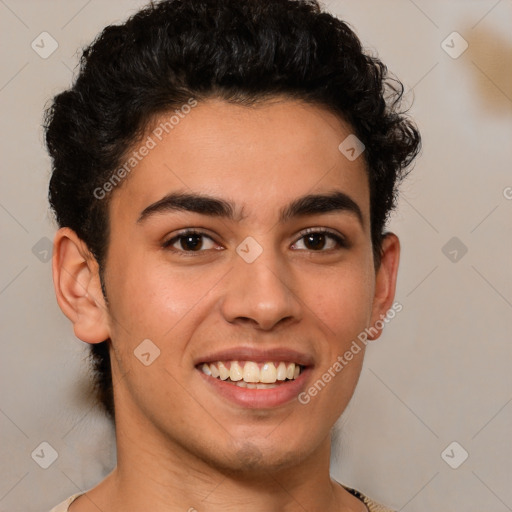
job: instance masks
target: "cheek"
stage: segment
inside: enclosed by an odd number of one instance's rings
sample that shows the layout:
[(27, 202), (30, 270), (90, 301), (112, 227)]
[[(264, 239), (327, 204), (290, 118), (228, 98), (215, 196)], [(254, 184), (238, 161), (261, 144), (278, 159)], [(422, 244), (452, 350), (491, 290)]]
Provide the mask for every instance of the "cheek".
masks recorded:
[(373, 297), (373, 283), (371, 278), (365, 270), (354, 266), (335, 273), (325, 275), (305, 285), (306, 290), (304, 294), (304, 298), (308, 307), (314, 314), (331, 332), (336, 338), (345, 340), (349, 337), (356, 335), (367, 326), (371, 318)]
[(112, 327), (125, 339), (128, 332), (133, 341), (148, 338), (163, 342), (172, 332), (181, 331), (191, 322), (182, 320), (193, 318), (195, 311), (200, 311), (202, 301), (207, 300), (208, 294), (215, 286), (219, 279), (219, 273), (211, 272), (205, 273), (204, 270), (176, 269), (165, 263), (157, 263), (141, 257), (139, 265), (134, 260), (119, 266), (109, 285), (109, 299), (111, 316), (115, 319)]

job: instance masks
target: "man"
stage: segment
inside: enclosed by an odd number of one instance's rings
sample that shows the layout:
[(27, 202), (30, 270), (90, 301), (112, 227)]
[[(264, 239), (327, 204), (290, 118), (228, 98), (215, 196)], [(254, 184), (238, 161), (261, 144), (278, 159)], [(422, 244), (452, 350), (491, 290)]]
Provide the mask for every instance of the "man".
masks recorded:
[(121, 25), (108, 27), (83, 54), (80, 73), (72, 88), (57, 96), (47, 114), (46, 137), (53, 164), (49, 198), (60, 227), (55, 238), (53, 269), (58, 304), (72, 322), (76, 336), (91, 344), (100, 399), (116, 424), (117, 467), (93, 489), (72, 497), (53, 511), (261, 511), (361, 511), (388, 510), (359, 493), (329, 478), (330, 430), (351, 400), (360, 373), (367, 339), (376, 339), (393, 304), (399, 256), (398, 237), (384, 231), (387, 215), (394, 205), (397, 185), (417, 153), (421, 142), (415, 126), (398, 111), (402, 88), (391, 85), (382, 62), (363, 53), (356, 35), (341, 21), (322, 11), (314, 0), (215, 0), (189, 1), (169, 0), (148, 6)]

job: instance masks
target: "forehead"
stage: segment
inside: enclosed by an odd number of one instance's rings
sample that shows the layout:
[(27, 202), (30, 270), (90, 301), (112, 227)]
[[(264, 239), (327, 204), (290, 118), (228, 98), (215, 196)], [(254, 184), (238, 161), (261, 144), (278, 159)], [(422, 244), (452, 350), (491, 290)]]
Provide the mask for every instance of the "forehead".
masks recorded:
[[(228, 199), (244, 210), (244, 215), (257, 214), (262, 217), (274, 218), (278, 208), (297, 196), (341, 190), (356, 201), (366, 217), (369, 210), (369, 191), (365, 160), (362, 156), (354, 160), (347, 159), (338, 147), (352, 132), (350, 126), (338, 117), (324, 108), (291, 100), (275, 100), (249, 107), (232, 104), (219, 100), (207, 100), (170, 121), (173, 113), (162, 114), (138, 145), (134, 145), (133, 152), (148, 142), (151, 148), (138, 162), (125, 181), (113, 195), (111, 203), (112, 216), (119, 214), (137, 216), (147, 205), (176, 190), (193, 193), (198, 192)], [(168, 131), (162, 130), (165, 125)]]

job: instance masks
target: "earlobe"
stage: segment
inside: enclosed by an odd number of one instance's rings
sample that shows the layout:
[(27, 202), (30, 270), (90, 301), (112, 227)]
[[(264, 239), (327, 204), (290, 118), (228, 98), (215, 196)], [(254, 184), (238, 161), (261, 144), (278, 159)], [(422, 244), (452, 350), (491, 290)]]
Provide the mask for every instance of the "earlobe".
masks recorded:
[(68, 228), (60, 228), (55, 236), (52, 265), (54, 286), (58, 304), (65, 315), (70, 319), (73, 324), (75, 335), (83, 341), (90, 343), (99, 343), (109, 338), (108, 312), (102, 292), (97, 261), (88, 249), (86, 245), (77, 235), (74, 231)]
[[(395, 295), (396, 285), (400, 254), (400, 243), (398, 237), (392, 233), (386, 233), (382, 243), (382, 255), (380, 265), (376, 272), (375, 290), (371, 322), (371, 326), (375, 326), (378, 322), (382, 323), (382, 320), (392, 306)], [(379, 332), (367, 338), (374, 340), (381, 336), (381, 329), (372, 329)]]

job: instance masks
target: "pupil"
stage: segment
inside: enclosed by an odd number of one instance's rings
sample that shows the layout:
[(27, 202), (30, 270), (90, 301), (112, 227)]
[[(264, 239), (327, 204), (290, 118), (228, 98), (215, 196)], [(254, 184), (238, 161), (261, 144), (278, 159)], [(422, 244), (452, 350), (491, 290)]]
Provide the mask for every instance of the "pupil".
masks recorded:
[(186, 250), (194, 250), (201, 247), (202, 244), (200, 235), (187, 235), (182, 241), (182, 247)]
[(322, 249), (325, 243), (325, 235), (321, 234), (311, 234), (307, 236), (307, 243), (306, 243), (309, 247), (311, 249)]

